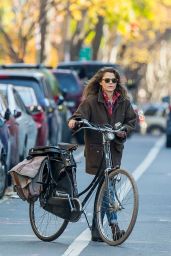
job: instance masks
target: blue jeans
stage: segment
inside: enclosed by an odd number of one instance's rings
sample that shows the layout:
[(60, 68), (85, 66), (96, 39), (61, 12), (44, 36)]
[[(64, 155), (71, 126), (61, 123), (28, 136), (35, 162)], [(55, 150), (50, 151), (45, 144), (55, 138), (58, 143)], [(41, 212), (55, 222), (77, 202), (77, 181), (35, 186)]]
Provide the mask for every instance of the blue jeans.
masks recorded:
[[(116, 223), (117, 223), (117, 216), (116, 212), (112, 211), (110, 211), (109, 204), (109, 196), (108, 194), (109, 192), (106, 190), (104, 194), (104, 195), (101, 208), (101, 215), (102, 223), (105, 215), (106, 213), (109, 225)], [(98, 231), (96, 227), (97, 227), (96, 218), (96, 213), (95, 209), (94, 209), (92, 225), (92, 236), (99, 237), (99, 235)], [(112, 187), (111, 180), (109, 183), (110, 193), (110, 200), (112, 203), (112, 205), (115, 201), (115, 195), (114, 191)]]
[[(102, 203), (101, 216), (101, 218), (103, 221), (105, 214), (106, 213), (109, 225), (112, 224), (116, 223), (117, 221), (117, 216), (116, 212), (110, 210), (110, 203), (114, 204), (115, 202), (115, 195), (114, 191), (112, 187), (112, 183), (113, 182), (109, 181), (109, 191), (105, 190), (105, 191)], [(109, 203), (109, 199), (110, 197), (110, 201)]]

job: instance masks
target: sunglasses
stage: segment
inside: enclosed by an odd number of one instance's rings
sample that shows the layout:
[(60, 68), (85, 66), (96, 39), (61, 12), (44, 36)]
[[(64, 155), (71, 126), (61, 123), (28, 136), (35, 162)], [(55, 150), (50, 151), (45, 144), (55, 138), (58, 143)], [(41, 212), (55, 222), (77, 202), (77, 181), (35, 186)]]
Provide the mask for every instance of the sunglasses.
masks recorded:
[(109, 79), (111, 78), (103, 78), (105, 79), (101, 79), (105, 81), (105, 83), (111, 83), (109, 82), (116, 83), (117, 83), (117, 79), (115, 78)]

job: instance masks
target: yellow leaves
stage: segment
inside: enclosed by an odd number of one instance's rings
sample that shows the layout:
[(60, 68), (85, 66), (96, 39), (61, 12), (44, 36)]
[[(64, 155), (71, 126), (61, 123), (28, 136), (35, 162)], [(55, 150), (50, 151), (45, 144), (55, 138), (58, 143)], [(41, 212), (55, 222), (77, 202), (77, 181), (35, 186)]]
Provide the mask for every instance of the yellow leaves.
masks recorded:
[(72, 4), (70, 7), (70, 11), (72, 12), (72, 17), (73, 15), (74, 19), (79, 20), (77, 21), (81, 20), (82, 16), (80, 9), (79, 11), (77, 5), (76, 4)]
[(171, 7), (171, 1), (169, 0), (162, 0), (161, 2), (165, 5), (169, 7)]
[(134, 47), (130, 47), (127, 51), (127, 53), (125, 57), (125, 62), (130, 63), (148, 63), (151, 59), (150, 53), (149, 53), (148, 49), (144, 48), (139, 46), (140, 47), (136, 47), (134, 44)]
[(11, 4), (11, 0), (7, 0), (3, 1), (0, 1), (0, 10), (2, 7), (2, 9), (6, 8), (5, 9), (9, 8)]
[[(78, 36), (86, 35), (83, 43), (91, 46), (92, 41), (96, 33), (95, 26), (98, 21), (98, 16), (104, 17), (103, 30), (105, 34), (103, 36), (102, 41), (108, 42), (112, 33), (121, 35), (122, 40), (137, 45), (146, 38), (150, 41), (155, 41), (155, 35), (154, 31), (158, 31), (163, 32), (167, 27), (171, 26), (171, 0), (60, 0), (49, 0), (47, 10), (48, 27), (47, 40), (52, 37), (53, 31), (57, 31), (54, 33), (53, 40), (57, 46), (65, 44), (65, 39), (70, 40), (78, 27)], [(38, 20), (40, 8), (39, 7), (40, 0), (0, 0), (0, 20), (2, 25), (11, 38), (12, 40), (14, 49), (19, 48), (19, 43), (18, 43), (20, 35), (25, 36), (27, 35), (31, 24), (33, 24), (32, 32), (32, 36), (39, 35), (40, 31), (36, 31), (34, 26), (39, 27)], [(141, 62), (147, 61), (149, 57), (147, 50), (143, 50), (144, 45), (141, 50), (138, 46), (139, 51), (135, 50), (135, 53), (132, 53), (135, 59)], [(36, 51), (35, 46), (35, 39), (31, 38), (28, 39), (27, 53), (30, 57), (27, 56), (28, 61), (34, 57)], [(63, 29), (66, 24), (67, 30), (67, 35), (63, 36), (65, 30)], [(49, 59), (51, 63), (55, 63), (57, 56), (53, 60)], [(4, 42), (4, 38), (2, 41), (2, 35), (0, 35), (0, 43)], [(53, 56), (56, 54), (53, 51), (53, 54), (49, 56)], [(50, 4), (53, 2), (55, 6)], [(66, 18), (67, 16), (67, 22), (65, 23)], [(15, 34), (13, 32), (15, 28)]]
[[(82, 17), (81, 12), (84, 10), (88, 11), (87, 12), (88, 17), (93, 18), (99, 16), (97, 15), (104, 16), (106, 15), (106, 5), (108, 2), (108, 1), (104, 0), (70, 0), (69, 9), (71, 13), (71, 15), (75, 18), (73, 19), (80, 20)], [(110, 0), (109, 1), (109, 3), (114, 1), (110, 1)], [(111, 10), (111, 5), (110, 8)]]

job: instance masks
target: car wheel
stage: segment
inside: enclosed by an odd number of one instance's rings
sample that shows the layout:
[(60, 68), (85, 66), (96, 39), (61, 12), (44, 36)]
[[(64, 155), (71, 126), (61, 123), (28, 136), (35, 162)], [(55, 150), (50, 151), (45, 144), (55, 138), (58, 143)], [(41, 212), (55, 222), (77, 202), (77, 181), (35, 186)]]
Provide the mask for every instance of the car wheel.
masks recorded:
[(171, 135), (167, 135), (166, 138), (166, 147), (169, 148), (171, 147)]
[(154, 127), (150, 127), (148, 130), (148, 134), (149, 133), (152, 135), (157, 136), (161, 135), (164, 131), (162, 127), (156, 126), (152, 126)]

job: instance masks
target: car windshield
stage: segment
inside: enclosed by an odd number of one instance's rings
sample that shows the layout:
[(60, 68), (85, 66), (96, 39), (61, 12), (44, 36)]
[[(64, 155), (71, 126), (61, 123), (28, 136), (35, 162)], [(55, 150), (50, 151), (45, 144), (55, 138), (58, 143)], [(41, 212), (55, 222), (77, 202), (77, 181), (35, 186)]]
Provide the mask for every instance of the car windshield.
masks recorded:
[(100, 69), (104, 67), (113, 67), (117, 69), (119, 71), (120, 75), (123, 75), (118, 65), (107, 63), (97, 64), (93, 64), (89, 63), (91, 64), (74, 64), (76, 65), (68, 64), (70, 65), (64, 64), (66, 65), (59, 64), (58, 68), (65, 69), (70, 69), (76, 71), (80, 79), (86, 78), (89, 79)]
[(7, 84), (12, 84), (16, 87), (20, 86), (28, 88), (32, 88), (34, 90), (36, 98), (38, 101), (40, 105), (44, 105), (45, 104), (44, 101), (44, 97), (43, 93), (40, 88), (39, 84), (36, 79), (29, 78), (29, 79), (22, 77), (10, 77), (6, 76), (8, 77), (0, 77), (0, 83)]
[(154, 116), (157, 112), (157, 108), (151, 107), (151, 108), (146, 110), (145, 112), (144, 110), (144, 114), (147, 116)]
[(69, 74), (56, 73), (55, 75), (57, 78), (57, 79), (59, 82), (61, 90), (69, 91), (70, 93), (74, 93), (79, 91), (80, 89), (78, 85), (77, 81), (73, 75)]
[(37, 106), (38, 104), (35, 94), (33, 89), (31, 88), (20, 86), (15, 86), (16, 91), (17, 90), (25, 105), (26, 106), (28, 107), (34, 105), (32, 106)]

